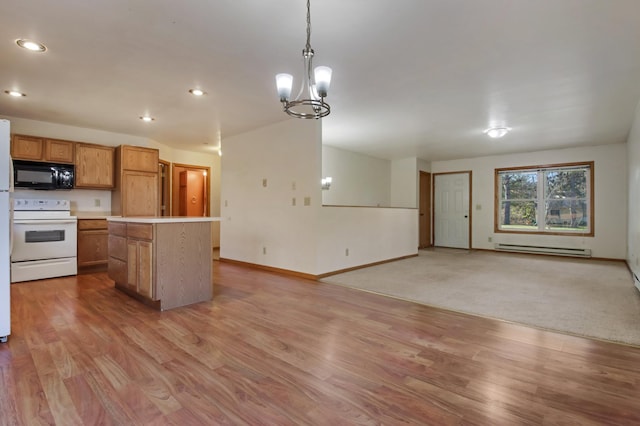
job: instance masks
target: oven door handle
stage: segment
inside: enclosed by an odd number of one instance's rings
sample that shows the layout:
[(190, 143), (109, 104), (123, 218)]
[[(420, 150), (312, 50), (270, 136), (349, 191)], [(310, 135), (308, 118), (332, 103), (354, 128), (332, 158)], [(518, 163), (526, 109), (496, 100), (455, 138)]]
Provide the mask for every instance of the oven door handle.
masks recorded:
[(14, 219), (14, 224), (18, 224), (39, 225), (47, 225), (68, 224), (76, 224), (78, 220), (62, 220), (50, 219), (36, 220)]

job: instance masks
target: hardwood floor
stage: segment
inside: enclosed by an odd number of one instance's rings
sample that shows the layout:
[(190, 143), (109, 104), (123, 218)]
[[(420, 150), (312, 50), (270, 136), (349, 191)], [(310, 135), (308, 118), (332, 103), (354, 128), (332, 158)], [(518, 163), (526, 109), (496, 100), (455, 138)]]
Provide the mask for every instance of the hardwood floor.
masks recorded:
[(159, 313), (114, 289), (105, 272), (12, 285), (13, 331), (8, 344), (0, 344), (0, 425), (130, 425), (266, 424), (271, 425), (399, 424), (466, 425), (569, 424), (640, 424), (640, 349), (585, 339), (441, 310), (344, 288), (216, 262), (214, 266), (214, 301)]

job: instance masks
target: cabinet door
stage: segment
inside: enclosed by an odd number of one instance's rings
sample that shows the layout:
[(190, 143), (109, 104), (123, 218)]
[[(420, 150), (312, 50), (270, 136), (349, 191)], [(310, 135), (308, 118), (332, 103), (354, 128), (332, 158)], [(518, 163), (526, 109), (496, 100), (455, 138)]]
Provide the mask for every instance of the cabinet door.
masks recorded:
[(154, 173), (133, 171), (123, 171), (121, 181), (122, 203), (122, 216), (157, 216), (158, 204), (158, 173)]
[(49, 139), (45, 139), (45, 161), (55, 162), (60, 163), (74, 163), (74, 142), (61, 140)]
[(93, 265), (106, 264), (108, 260), (108, 232), (106, 229), (98, 230), (78, 230), (77, 253), (77, 260), (78, 266), (88, 266)]
[(44, 157), (44, 139), (37, 137), (18, 135), (14, 135), (11, 144), (11, 156), (15, 159), (35, 161), (43, 161)]
[(122, 169), (125, 170), (131, 170), (149, 172), (158, 172), (159, 155), (159, 151), (156, 149), (132, 146), (127, 145), (123, 145), (121, 153)]
[(153, 246), (151, 242), (145, 241), (138, 241), (138, 283), (137, 292), (141, 295), (153, 299), (153, 257), (152, 250)]
[(153, 299), (153, 246), (152, 242), (132, 239), (128, 239), (127, 246), (127, 286), (133, 291), (149, 299)]
[(75, 188), (84, 188), (110, 189), (114, 187), (114, 156), (115, 148), (106, 146), (89, 144), (83, 144), (77, 143), (75, 149)]

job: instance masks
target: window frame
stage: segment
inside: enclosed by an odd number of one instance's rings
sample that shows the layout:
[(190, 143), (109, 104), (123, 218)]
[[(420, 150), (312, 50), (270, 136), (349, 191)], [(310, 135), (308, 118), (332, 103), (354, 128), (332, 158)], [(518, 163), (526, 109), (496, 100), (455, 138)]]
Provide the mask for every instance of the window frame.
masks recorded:
[[(594, 161), (586, 162), (564, 163), (557, 164), (525, 166), (520, 167), (498, 168), (494, 169), (494, 233), (528, 234), (539, 235), (554, 235), (580, 237), (594, 237), (595, 225), (594, 207), (595, 203), (594, 192), (595, 173), (594, 166)], [(500, 174), (506, 172), (540, 172), (551, 171), (555, 169), (580, 168), (589, 168), (588, 186), (589, 186), (587, 193), (588, 197), (588, 204), (587, 208), (589, 213), (588, 222), (589, 230), (586, 232), (573, 231), (543, 230), (539, 228), (535, 230), (521, 229), (501, 229), (500, 218), (502, 198), (502, 190), (500, 185), (501, 181)], [(536, 203), (545, 203), (544, 193), (542, 194), (536, 194)]]

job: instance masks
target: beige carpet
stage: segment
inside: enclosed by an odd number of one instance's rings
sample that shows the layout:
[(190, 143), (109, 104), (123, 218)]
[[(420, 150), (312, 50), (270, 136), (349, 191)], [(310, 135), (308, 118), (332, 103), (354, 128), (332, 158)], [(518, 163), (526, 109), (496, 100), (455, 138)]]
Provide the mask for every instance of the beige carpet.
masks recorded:
[(420, 250), (419, 256), (327, 277), (321, 281), (392, 296), (442, 308), (520, 323), (575, 334), (631, 344), (640, 346), (640, 292), (635, 288), (629, 271), (624, 262), (590, 260), (573, 258), (445, 249)]

